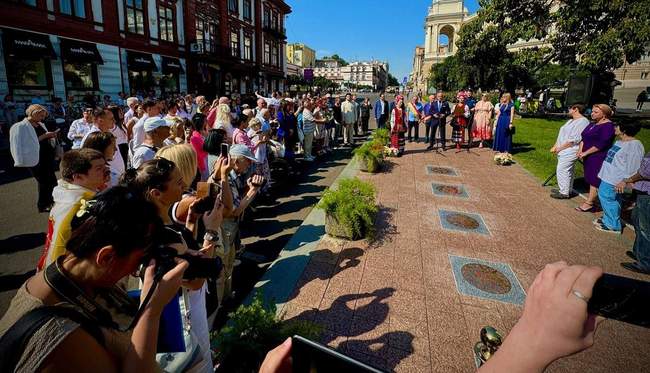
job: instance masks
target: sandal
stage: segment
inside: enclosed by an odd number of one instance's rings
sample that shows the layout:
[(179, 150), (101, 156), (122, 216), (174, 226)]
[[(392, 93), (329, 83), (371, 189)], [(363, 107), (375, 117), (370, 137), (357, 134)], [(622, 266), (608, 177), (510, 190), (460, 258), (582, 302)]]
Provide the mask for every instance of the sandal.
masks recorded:
[(593, 204), (585, 203), (582, 204), (590, 206), (589, 208), (585, 209), (582, 208), (582, 206), (579, 206), (575, 207), (575, 210), (581, 212), (586, 212), (584, 213), (591, 212), (595, 212), (595, 208)]

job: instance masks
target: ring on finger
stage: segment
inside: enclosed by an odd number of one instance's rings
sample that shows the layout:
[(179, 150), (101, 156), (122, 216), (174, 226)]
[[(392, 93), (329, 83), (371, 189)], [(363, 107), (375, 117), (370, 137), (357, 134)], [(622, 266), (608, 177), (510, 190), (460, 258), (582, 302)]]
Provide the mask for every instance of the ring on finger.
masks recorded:
[(577, 297), (577, 298), (582, 300), (588, 303), (589, 299), (589, 298), (582, 294), (580, 291), (573, 289), (572, 292), (573, 295)]

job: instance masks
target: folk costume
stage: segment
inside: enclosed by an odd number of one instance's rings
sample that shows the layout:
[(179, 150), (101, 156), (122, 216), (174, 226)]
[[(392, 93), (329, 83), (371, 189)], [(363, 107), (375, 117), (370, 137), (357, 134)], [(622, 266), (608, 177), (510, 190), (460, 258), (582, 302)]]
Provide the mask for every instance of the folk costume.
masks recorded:
[(404, 110), (395, 106), (391, 112), (390, 120), (391, 136), (391, 150), (399, 156), (403, 154), (405, 149), (405, 133), (407, 129), (404, 119)]
[(456, 144), (456, 148), (459, 149), (461, 145), (464, 141), (464, 133), (467, 127), (468, 123), (468, 119), (470, 116), (470, 111), (468, 105), (461, 103), (457, 103), (454, 107), (452, 114), (454, 118), (454, 124), (452, 134), (452, 141)]

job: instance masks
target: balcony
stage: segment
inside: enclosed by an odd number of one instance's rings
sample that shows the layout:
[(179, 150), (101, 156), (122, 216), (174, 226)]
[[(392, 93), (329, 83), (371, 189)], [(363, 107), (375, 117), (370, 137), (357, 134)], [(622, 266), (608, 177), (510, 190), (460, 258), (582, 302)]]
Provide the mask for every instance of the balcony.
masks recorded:
[(262, 28), (263, 31), (277, 38), (282, 40), (286, 40), (287, 39), (286, 32), (286, 28), (276, 28), (269, 24), (264, 24)]

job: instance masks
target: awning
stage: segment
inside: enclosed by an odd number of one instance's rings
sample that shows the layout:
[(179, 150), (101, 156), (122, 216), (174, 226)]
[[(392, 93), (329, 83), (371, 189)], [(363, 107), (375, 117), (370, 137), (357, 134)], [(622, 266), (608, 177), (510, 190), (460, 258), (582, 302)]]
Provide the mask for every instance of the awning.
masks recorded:
[(177, 73), (184, 73), (184, 70), (179, 60), (180, 59), (175, 58), (162, 56), (162, 73), (164, 74)]
[(67, 61), (73, 62), (92, 63), (103, 64), (104, 62), (95, 44), (88, 43), (67, 39), (61, 39), (61, 53), (63, 58)]
[(127, 51), (127, 62), (128, 68), (134, 71), (147, 71), (145, 70), (157, 71), (158, 69), (151, 55), (149, 54), (140, 53), (129, 51)]
[(32, 59), (49, 58), (55, 58), (57, 57), (49, 38), (47, 35), (31, 33), (7, 29), (3, 29), (2, 39), (5, 51), (7, 55)]

